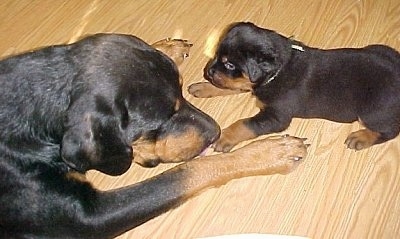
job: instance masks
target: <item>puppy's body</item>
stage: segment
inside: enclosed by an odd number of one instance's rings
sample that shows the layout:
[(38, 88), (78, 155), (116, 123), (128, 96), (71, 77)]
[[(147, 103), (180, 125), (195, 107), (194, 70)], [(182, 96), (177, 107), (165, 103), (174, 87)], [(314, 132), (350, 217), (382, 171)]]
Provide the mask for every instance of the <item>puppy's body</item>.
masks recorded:
[[(230, 28), (221, 40), (215, 58), (205, 69), (207, 79), (214, 85), (221, 88), (228, 88), (230, 93), (238, 93), (242, 90), (251, 91), (261, 103), (261, 111), (253, 117), (239, 121), (223, 131), (220, 139), (217, 143), (217, 150), (228, 151), (239, 142), (264, 134), (282, 131), (288, 127), (293, 117), (308, 118), (321, 118), (341, 122), (353, 122), (359, 120), (367, 128), (351, 134), (346, 141), (348, 147), (359, 150), (375, 144), (384, 142), (397, 136), (400, 130), (400, 61), (400, 54), (391, 48), (383, 45), (373, 45), (357, 49), (353, 48), (325, 50), (308, 47), (300, 42), (294, 41), (269, 30), (260, 28), (248, 23), (240, 23)], [(201, 83), (190, 86), (189, 91), (197, 97), (208, 97), (221, 95), (219, 91), (214, 91), (209, 83)]]
[[(54, 46), (0, 60), (0, 157), (0, 238), (109, 238), (120, 234), (180, 204), (195, 194), (208, 187), (221, 185), (234, 178), (255, 175), (290, 172), (297, 164), (299, 159), (305, 156), (306, 150), (302, 141), (291, 137), (267, 140), (250, 145), (246, 149), (234, 153), (191, 161), (180, 165), (158, 176), (137, 184), (116, 190), (104, 192), (98, 191), (85, 180), (84, 173), (92, 169), (111, 175), (123, 174), (131, 165), (133, 156), (139, 156), (141, 165), (154, 166), (161, 162), (178, 162), (192, 159), (219, 136), (219, 127), (211, 118), (197, 109), (183, 98), (177, 68), (171, 59), (134, 36), (111, 34), (96, 34), (69, 45)], [(245, 157), (245, 152), (259, 151), (265, 156), (261, 158), (255, 153)], [(240, 168), (233, 167), (237, 163), (242, 164)]]
[[(347, 49), (325, 50), (303, 47), (304, 51), (292, 50), (291, 58), (280, 71), (276, 78), (269, 83), (254, 88), (254, 95), (268, 107), (278, 105), (276, 110), (289, 111), (292, 117), (311, 118), (321, 118), (341, 122), (353, 122), (359, 119), (369, 118), (368, 115), (385, 115), (395, 121), (400, 118), (400, 95), (395, 93), (400, 87), (400, 59), (398, 53), (385, 46), (375, 45), (359, 49)], [(384, 113), (385, 109), (390, 111)], [(388, 123), (391, 121), (383, 121)]]

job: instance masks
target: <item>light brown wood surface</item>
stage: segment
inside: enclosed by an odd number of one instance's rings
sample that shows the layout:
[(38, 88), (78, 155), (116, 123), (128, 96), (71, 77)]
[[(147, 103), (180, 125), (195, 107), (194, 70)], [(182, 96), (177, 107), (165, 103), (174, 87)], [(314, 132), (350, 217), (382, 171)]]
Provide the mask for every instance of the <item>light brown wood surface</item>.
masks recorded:
[[(119, 1), (97, 0), (88, 1), (76, 0), (65, 1), (56, 0), (2, 0), (0, 4), (0, 57), (47, 45), (72, 42), (84, 35), (100, 32), (117, 32), (137, 35), (149, 43), (167, 37), (177, 37), (189, 39), (194, 43), (189, 60), (183, 65), (184, 95), (192, 103), (216, 119), (223, 128), (240, 118), (249, 116), (257, 112), (254, 99), (248, 94), (207, 99), (196, 99), (186, 93), (186, 87), (191, 83), (202, 81), (202, 70), (212, 51), (212, 46), (219, 33), (227, 24), (237, 21), (251, 21), (263, 27), (273, 29), (287, 36), (291, 36), (312, 46), (328, 48), (339, 47), (358, 47), (374, 43), (383, 43), (400, 50), (400, 0), (321, 0), (317, 1), (291, 0), (181, 0), (174, 1), (152, 0)], [(266, 233), (305, 236), (314, 238), (400, 238), (400, 137), (387, 143), (359, 152), (348, 150), (344, 144), (347, 134), (361, 127), (357, 124), (342, 124), (316, 119), (309, 120), (295, 119), (285, 133), (308, 138), (311, 144), (308, 157), (297, 170), (288, 175), (257, 177), (235, 180), (222, 187), (206, 191), (179, 207), (124, 234), (119, 238), (192, 238), (241, 233)], [(96, 187), (108, 189), (129, 185), (160, 173), (172, 165), (165, 165), (149, 170), (134, 164), (127, 173), (119, 177), (111, 177), (92, 171), (88, 176)]]

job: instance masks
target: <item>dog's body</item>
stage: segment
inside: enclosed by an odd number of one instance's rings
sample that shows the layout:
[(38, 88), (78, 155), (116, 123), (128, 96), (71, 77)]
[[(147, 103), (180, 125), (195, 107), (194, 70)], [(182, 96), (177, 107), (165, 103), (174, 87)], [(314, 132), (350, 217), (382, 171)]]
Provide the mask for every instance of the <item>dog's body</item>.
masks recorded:
[[(198, 97), (210, 97), (250, 91), (256, 96), (261, 105), (259, 113), (253, 117), (238, 121), (223, 131), (220, 139), (216, 144), (216, 149), (220, 151), (228, 151), (239, 142), (265, 134), (282, 131), (288, 127), (293, 117), (306, 118), (321, 118), (339, 122), (349, 122), (360, 121), (367, 128), (350, 134), (346, 141), (349, 148), (359, 150), (392, 139), (400, 133), (400, 54), (391, 48), (383, 45), (373, 45), (357, 49), (343, 49), (323, 50), (306, 46), (302, 43), (287, 38), (267, 29), (260, 28), (250, 23), (238, 23), (229, 28), (225, 35), (221, 39), (214, 60), (205, 67), (205, 76), (213, 85), (209, 83), (199, 83), (189, 86), (189, 92)], [(221, 88), (217, 90), (214, 86)]]
[[(92, 168), (111, 175), (123, 174), (131, 165), (133, 155), (138, 156), (142, 165), (154, 166), (161, 162), (176, 162), (192, 159), (219, 136), (219, 127), (211, 118), (188, 103), (182, 96), (178, 70), (171, 59), (134, 36), (111, 34), (98, 34), (81, 40), (73, 44), (54, 46), (0, 60), (0, 238), (109, 238), (120, 234), (178, 205), (191, 196), (208, 187), (225, 183), (230, 179), (253, 175), (289, 172), (295, 167), (299, 158), (305, 156), (306, 151), (302, 141), (291, 137), (263, 141), (250, 145), (244, 150), (233, 153), (190, 161), (146, 181), (121, 189), (105, 192), (98, 191), (85, 180), (84, 173)], [(259, 150), (267, 155), (260, 159), (251, 155), (245, 159), (246, 150)], [(240, 164), (241, 168), (234, 168), (232, 164)]]

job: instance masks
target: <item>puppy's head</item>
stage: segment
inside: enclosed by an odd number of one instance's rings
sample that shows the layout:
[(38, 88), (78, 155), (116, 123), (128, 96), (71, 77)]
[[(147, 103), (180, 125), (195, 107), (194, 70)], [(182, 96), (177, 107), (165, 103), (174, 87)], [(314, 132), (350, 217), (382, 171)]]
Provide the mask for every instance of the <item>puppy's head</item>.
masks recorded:
[(267, 81), (276, 75), (280, 70), (289, 56), (290, 52), (290, 44), (287, 39), (271, 30), (260, 28), (251, 23), (235, 23), (227, 28), (225, 32), (220, 39), (215, 56), (206, 66), (204, 70), (204, 77), (217, 87), (237, 90), (250, 91), (255, 87), (263, 82)]
[(118, 175), (124, 173), (130, 166), (133, 160), (144, 166), (155, 166), (161, 162), (178, 162), (191, 159), (199, 154), (218, 138), (220, 131), (219, 127), (213, 119), (193, 106), (184, 99), (182, 95), (178, 71), (171, 59), (142, 42), (135, 43), (138, 39), (121, 36), (113, 36), (94, 40), (102, 42), (95, 47), (101, 47), (101, 54), (107, 54), (106, 62), (102, 57), (95, 59), (91, 55), (95, 70), (92, 65), (83, 67), (80, 81), (76, 84), (67, 113), (61, 151), (62, 159), (74, 169), (83, 172), (90, 169), (95, 169), (110, 175)]

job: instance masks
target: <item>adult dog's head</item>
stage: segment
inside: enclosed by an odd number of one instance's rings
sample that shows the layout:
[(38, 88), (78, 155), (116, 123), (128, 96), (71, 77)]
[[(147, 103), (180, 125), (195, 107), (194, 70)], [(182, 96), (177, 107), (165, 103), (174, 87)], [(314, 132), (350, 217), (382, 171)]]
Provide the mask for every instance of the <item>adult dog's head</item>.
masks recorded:
[(173, 61), (165, 55), (138, 39), (131, 36), (120, 35), (99, 34), (84, 39), (70, 46), (69, 53), (78, 73), (73, 81), (71, 101), (68, 108), (65, 123), (65, 131), (63, 135), (61, 146), (61, 154), (64, 161), (73, 168), (79, 171), (85, 171), (89, 169), (95, 169), (111, 175), (117, 175), (126, 171), (131, 165), (133, 156), (135, 161), (144, 166), (155, 166), (161, 162), (178, 162), (190, 159), (196, 156), (218, 138), (220, 131), (219, 127), (213, 119), (197, 109), (183, 98), (177, 68)]
[(222, 88), (245, 91), (250, 91), (255, 87), (275, 77), (286, 62), (290, 56), (291, 46), (290, 42), (284, 37), (271, 30), (260, 28), (251, 23), (244, 23), (243, 22), (233, 24), (226, 29), (219, 42), (215, 56), (207, 65), (204, 70), (204, 77), (216, 86)]

